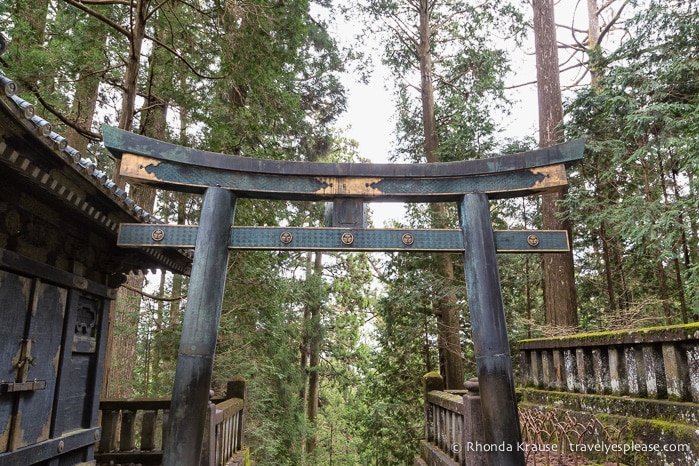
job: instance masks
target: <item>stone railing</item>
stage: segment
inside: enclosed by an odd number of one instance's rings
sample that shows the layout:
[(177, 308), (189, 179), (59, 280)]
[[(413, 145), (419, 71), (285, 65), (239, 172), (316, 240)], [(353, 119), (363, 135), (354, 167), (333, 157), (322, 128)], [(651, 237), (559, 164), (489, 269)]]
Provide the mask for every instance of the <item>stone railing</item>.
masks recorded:
[(547, 390), (556, 390), (590, 394), (602, 394), (699, 403), (699, 324), (684, 325), (613, 332), (575, 335), (567, 337), (525, 340), (519, 343), (522, 380), (525, 386)]
[(562, 462), (566, 454), (578, 454), (597, 461), (630, 464), (699, 464), (699, 433), (696, 428), (699, 417), (699, 324), (575, 335), (557, 338), (535, 339), (519, 342), (521, 378), (519, 409), (526, 442), (556, 446)]
[(420, 446), (420, 455), (414, 459), (414, 466), (474, 466), (484, 464), (485, 459), (480, 452), (472, 452), (472, 446), (483, 442), (483, 433), (480, 400), (478, 392), (478, 383), (473, 379), (465, 384), (465, 390), (453, 390), (445, 391), (442, 377), (436, 373), (429, 373), (424, 376), (425, 414), (425, 437)]
[[(162, 464), (163, 448), (170, 405), (170, 399), (132, 399), (128, 400), (104, 400), (100, 402), (102, 434), (95, 453), (97, 464), (131, 464), (158, 465)], [(245, 380), (239, 379), (228, 383), (226, 398), (213, 400), (209, 403), (206, 421), (208, 427), (205, 431), (199, 466), (219, 466), (245, 464), (243, 445), (245, 426)]]

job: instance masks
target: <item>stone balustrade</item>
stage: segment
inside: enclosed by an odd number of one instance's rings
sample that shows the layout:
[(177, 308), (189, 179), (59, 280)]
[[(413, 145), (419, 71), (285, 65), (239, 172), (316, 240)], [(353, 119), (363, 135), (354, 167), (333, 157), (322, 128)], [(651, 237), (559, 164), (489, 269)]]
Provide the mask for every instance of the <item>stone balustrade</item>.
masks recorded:
[(575, 335), (565, 337), (532, 339), (519, 342), (522, 385), (533, 388), (591, 394), (611, 395), (699, 403), (699, 323), (686, 325)]

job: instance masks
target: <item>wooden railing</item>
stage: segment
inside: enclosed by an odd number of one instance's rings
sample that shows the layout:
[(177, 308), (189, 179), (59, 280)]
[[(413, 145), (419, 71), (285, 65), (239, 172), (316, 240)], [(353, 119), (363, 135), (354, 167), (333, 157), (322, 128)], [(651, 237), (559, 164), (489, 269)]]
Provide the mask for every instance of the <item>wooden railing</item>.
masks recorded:
[[(95, 455), (98, 464), (125, 464), (162, 465), (163, 448), (170, 405), (170, 399), (132, 399), (130, 400), (104, 400), (100, 402), (102, 433)], [(209, 427), (205, 430), (199, 466), (226, 466), (243, 450), (245, 423), (245, 381), (241, 378), (228, 383), (226, 398), (214, 399), (209, 403), (206, 422)]]
[(519, 343), (522, 380), (525, 386), (547, 390), (569, 391), (585, 394), (608, 394), (618, 396), (699, 403), (699, 324), (675, 326), (571, 336), (556, 338), (526, 340)]
[[(243, 447), (244, 427), (245, 423), (244, 408), (244, 400), (239, 398), (232, 398), (214, 406), (216, 407), (211, 410), (211, 429), (208, 431), (214, 433), (214, 440), (209, 442), (209, 457), (215, 461), (202, 462), (201, 464), (211, 464), (215, 466), (225, 466), (230, 458), (234, 457)], [(202, 451), (203, 458), (207, 454)]]
[(430, 373), (424, 376), (425, 390), (425, 440), (421, 443), (421, 456), (415, 459), (414, 465), (464, 466), (483, 465), (486, 460), (474, 446), (482, 442), (483, 434), (480, 407), (480, 398), (478, 394), (478, 383), (474, 380), (465, 383), (465, 390), (444, 390), (441, 376), (435, 373)]

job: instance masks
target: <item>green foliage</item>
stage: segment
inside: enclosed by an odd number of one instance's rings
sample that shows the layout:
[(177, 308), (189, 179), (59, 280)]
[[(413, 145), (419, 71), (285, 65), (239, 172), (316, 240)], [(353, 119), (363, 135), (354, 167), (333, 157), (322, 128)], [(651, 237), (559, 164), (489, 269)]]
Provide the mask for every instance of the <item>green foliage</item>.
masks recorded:
[[(497, 125), (493, 118), (495, 111), (504, 109), (506, 102), (502, 93), (504, 76), (509, 70), (508, 59), (504, 48), (507, 42), (516, 43), (521, 39), (523, 31), (521, 15), (509, 2), (487, 2), (476, 7), (469, 2), (438, 2), (429, 2), (432, 79), (435, 90), (435, 111), (439, 141), (439, 161), (449, 161), (483, 157), (495, 150)], [(424, 133), (422, 125), (422, 107), (417, 56), (418, 32), (418, 12), (415, 4), (396, 2), (392, 3), (368, 1), (365, 8), (375, 20), (375, 33), (386, 35), (384, 60), (396, 78), (394, 89), (397, 107), (396, 148), (394, 156), (395, 160), (424, 161)], [(494, 41), (495, 32), (506, 40)]]
[[(436, 321), (433, 316), (431, 290), (432, 284), (417, 268), (408, 273), (401, 266), (400, 276), (388, 281), (384, 296), (377, 304), (374, 322), (376, 345), (368, 355), (368, 364), (364, 367), (363, 383), (359, 389), (366, 406), (365, 412), (358, 421), (361, 427), (360, 434), (364, 441), (364, 456), (380, 464), (408, 464), (417, 451), (418, 440), (422, 438), (423, 420), (420, 408), (422, 401), (421, 379), (423, 374), (437, 368), (436, 340)], [(424, 256), (397, 256), (413, 264), (425, 260)], [(399, 268), (394, 266), (393, 271), (398, 272)], [(421, 283), (410, 283), (418, 279)]]
[(630, 22), (630, 39), (612, 54), (600, 61), (604, 68), (597, 87), (580, 93), (569, 106), (570, 121), (567, 127), (568, 136), (587, 135), (587, 156), (576, 176), (568, 203), (573, 224), (577, 226), (577, 249), (580, 257), (579, 290), (582, 296), (581, 314), (589, 325), (603, 327), (621, 319), (626, 327), (635, 320), (675, 323), (688, 318), (688, 309), (696, 309), (694, 264), (697, 239), (695, 222), (696, 198), (694, 175), (697, 165), (697, 126), (696, 111), (699, 93), (696, 40), (699, 36), (697, 6), (677, 4), (668, 8), (665, 3), (652, 2)]
[[(429, 254), (375, 256), (327, 254), (317, 275), (307, 255), (288, 252), (237, 252), (231, 255), (216, 358), (214, 389), (220, 393), (229, 379), (240, 374), (248, 380), (248, 440), (256, 465), (410, 464), (423, 433), (421, 376), (439, 369), (437, 305), (451, 285), (456, 289), (467, 376), (475, 375), (462, 257), (452, 255), (454, 278), (445, 277)], [(614, 53), (593, 52), (599, 80), (594, 88), (580, 90), (568, 105), (567, 138), (587, 136), (586, 161), (571, 170), (571, 194), (566, 202), (574, 230), (581, 326), (592, 329), (697, 318), (699, 281), (697, 201), (699, 158), (699, 7), (691, 2), (652, 2), (628, 23), (628, 39)], [(144, 99), (135, 118), (140, 131), (152, 131), (154, 111), (164, 109), (164, 139), (213, 151), (276, 159), (357, 161), (356, 143), (342, 139), (331, 126), (347, 104), (338, 74), (345, 66), (326, 20), (337, 13), (331, 2), (286, 1), (280, 2), (207, 0), (202, 2), (157, 2), (150, 13), (137, 88)], [(79, 124), (80, 86), (94, 79), (99, 118), (112, 125), (118, 119), (129, 40), (117, 27), (129, 27), (135, 5), (89, 5), (93, 15), (64, 1), (10, 0), (0, 3), (0, 30), (13, 40), (0, 63), (49, 120)], [(522, 15), (508, 3), (489, 1), (479, 3), (430, 1), (431, 53), (440, 161), (464, 160), (530, 149), (531, 141), (500, 142), (494, 113), (504, 111), (503, 76), (509, 69), (505, 46), (493, 40), (499, 36), (517, 44), (522, 33)], [(366, 26), (385, 40), (384, 60), (394, 74), (397, 113), (395, 160), (424, 161), (422, 107), (415, 47), (417, 12), (411, 3), (369, 0), (361, 5), (370, 20)], [(171, 301), (146, 300), (133, 305), (133, 324), (116, 330), (137, 333), (136, 395), (167, 396), (171, 388), (187, 289), (186, 279), (166, 275), (153, 294), (185, 298)], [(537, 257), (505, 254), (498, 259), (511, 340), (542, 335), (541, 267)], [(240, 200), (234, 222), (239, 225), (319, 225), (324, 214), (322, 204)], [(495, 229), (540, 228), (537, 200), (493, 202), (492, 213)], [(160, 193), (155, 211), (167, 222), (196, 225), (201, 201), (195, 196)], [(408, 205), (406, 221), (395, 227), (457, 226), (456, 208), (448, 206), (439, 214), (422, 204)], [(310, 371), (320, 374), (319, 415), (309, 423), (306, 392)], [(311, 337), (319, 342), (319, 364), (303, 367), (300, 357)], [(95, 146), (87, 155), (105, 164), (103, 150)], [(317, 439), (317, 449), (306, 451), (306, 439)], [(386, 30), (400, 25), (400, 35), (389, 37)]]

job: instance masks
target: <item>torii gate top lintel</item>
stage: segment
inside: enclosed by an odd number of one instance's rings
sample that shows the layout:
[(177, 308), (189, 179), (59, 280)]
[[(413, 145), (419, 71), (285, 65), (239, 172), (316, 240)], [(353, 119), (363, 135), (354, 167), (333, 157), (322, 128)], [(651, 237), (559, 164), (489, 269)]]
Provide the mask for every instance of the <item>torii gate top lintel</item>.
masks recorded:
[(516, 197), (555, 190), (566, 184), (565, 167), (583, 157), (583, 139), (546, 148), (518, 154), (466, 161), (416, 164), (334, 163), (271, 160), (235, 156), (193, 149), (156, 140), (107, 126), (102, 127), (105, 146), (117, 157), (121, 158), (121, 173), (125, 178), (171, 190), (202, 193), (211, 185), (233, 190), (237, 197), (261, 198), (291, 200), (327, 200), (356, 197), (374, 201), (430, 202), (441, 201), (456, 201), (467, 192), (483, 192), (491, 199)]

